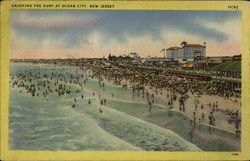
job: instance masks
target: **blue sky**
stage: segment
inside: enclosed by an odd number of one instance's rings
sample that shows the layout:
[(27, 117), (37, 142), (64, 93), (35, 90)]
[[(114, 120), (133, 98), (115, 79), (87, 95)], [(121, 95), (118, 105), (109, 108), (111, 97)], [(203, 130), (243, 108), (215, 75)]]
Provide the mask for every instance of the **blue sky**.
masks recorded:
[[(207, 55), (225, 55), (225, 52), (230, 55), (234, 54), (239, 54), (240, 26), (241, 12), (237, 11), (143, 11), (125, 11), (77, 10), (13, 10), (11, 13), (11, 39), (13, 42), (12, 57), (32, 57), (36, 58), (57, 57), (100, 57), (105, 56), (109, 53), (117, 55), (126, 54), (130, 52), (137, 52), (142, 56), (163, 56), (158, 52), (163, 48), (180, 45), (180, 41), (185, 40), (191, 43), (202, 43), (206, 40), (208, 47), (210, 43), (212, 48), (207, 51)], [(218, 46), (216, 51), (216, 45), (232, 46), (229, 44), (235, 44), (231, 52), (225, 50)], [(17, 49), (22, 46), (22, 50), (18, 52)], [(21, 51), (26, 52), (22, 54)]]

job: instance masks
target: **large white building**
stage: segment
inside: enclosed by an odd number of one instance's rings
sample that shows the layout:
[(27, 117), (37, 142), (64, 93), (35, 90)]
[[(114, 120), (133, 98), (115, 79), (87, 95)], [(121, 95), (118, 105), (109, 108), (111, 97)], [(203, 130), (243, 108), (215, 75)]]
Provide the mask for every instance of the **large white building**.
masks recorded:
[(166, 50), (165, 55), (166, 53), (165, 57), (170, 59), (177, 60), (184, 60), (182, 59), (189, 60), (193, 60), (196, 58), (194, 57), (206, 56), (206, 47), (204, 42), (204, 45), (196, 44), (188, 44), (188, 43), (184, 41), (181, 43), (181, 47), (171, 47), (167, 49)]
[(180, 49), (182, 48), (179, 47), (171, 47), (167, 49), (166, 52), (166, 56), (165, 57), (169, 59), (176, 59), (174, 60), (178, 59), (181, 59)]

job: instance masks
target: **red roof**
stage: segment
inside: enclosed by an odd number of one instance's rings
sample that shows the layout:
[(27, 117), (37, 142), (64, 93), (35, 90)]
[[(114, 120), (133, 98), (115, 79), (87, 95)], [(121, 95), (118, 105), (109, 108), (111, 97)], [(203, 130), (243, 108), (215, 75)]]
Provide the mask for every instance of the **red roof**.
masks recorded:
[(177, 50), (181, 48), (179, 47), (171, 47), (166, 50)]
[(182, 47), (205, 47), (203, 48), (207, 47), (199, 44), (188, 44)]

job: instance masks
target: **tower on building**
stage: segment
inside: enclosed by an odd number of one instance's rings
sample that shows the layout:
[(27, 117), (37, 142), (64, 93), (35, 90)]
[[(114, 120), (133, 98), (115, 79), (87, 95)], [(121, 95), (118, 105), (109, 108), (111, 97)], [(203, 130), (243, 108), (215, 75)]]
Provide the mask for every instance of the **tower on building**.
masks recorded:
[(182, 41), (181, 44), (182, 47), (187, 45), (187, 42), (186, 41)]

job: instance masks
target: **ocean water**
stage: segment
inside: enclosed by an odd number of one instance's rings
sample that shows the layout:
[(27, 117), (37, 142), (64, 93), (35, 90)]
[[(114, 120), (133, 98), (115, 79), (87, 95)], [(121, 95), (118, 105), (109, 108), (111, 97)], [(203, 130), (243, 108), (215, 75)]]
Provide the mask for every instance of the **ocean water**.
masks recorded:
[[(59, 96), (56, 92), (48, 93), (45, 98), (42, 94), (48, 87), (40, 87), (39, 95), (33, 96), (22, 87), (10, 86), (9, 125), (9, 144), (11, 150), (67, 150), (71, 151), (92, 150), (158, 150), (172, 151), (189, 150), (200, 151), (198, 147), (188, 142), (173, 132), (159, 127), (122, 112), (116, 110), (107, 106), (100, 106), (100, 101), (97, 95), (93, 95), (91, 91), (82, 89), (76, 84), (67, 82), (66, 86), (72, 90), (71, 94)], [(16, 77), (18, 73), (27, 75), (40, 73), (40, 75), (50, 75), (52, 72), (61, 74), (70, 73), (66, 78), (69, 82), (71, 76), (78, 75), (77, 69), (68, 67), (50, 67), (43, 65), (19, 64), (11, 64), (10, 71), (14, 82), (15, 80), (22, 81)], [(58, 78), (60, 83), (60, 77), (56, 76), (52, 78), (42, 78), (29, 80), (29, 85), (38, 83), (42, 81), (50, 80), (50, 88), (53, 92), (57, 87), (54, 83)], [(121, 90), (117, 87), (106, 85), (105, 88), (106, 92), (110, 92), (116, 95), (122, 95)], [(88, 80), (84, 86), (89, 89), (94, 88), (98, 88), (98, 82), (94, 80)], [(84, 82), (83, 75), (78, 82)], [(125, 94), (130, 94), (131, 90), (127, 90)], [(91, 100), (91, 104), (88, 104), (89, 100)], [(81, 92), (73, 92), (78, 90)], [(71, 107), (74, 103), (75, 107)], [(81, 97), (83, 94), (84, 98)]]

